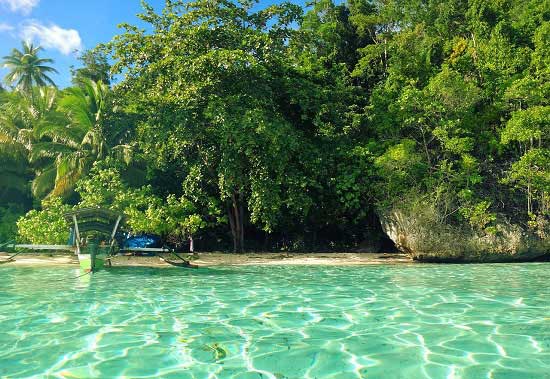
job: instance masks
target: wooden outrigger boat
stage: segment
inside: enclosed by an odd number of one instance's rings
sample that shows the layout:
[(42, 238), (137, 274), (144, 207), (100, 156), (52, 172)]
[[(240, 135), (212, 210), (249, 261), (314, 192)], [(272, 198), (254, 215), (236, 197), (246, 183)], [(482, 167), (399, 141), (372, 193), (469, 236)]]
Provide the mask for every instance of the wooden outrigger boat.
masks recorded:
[(123, 216), (112, 211), (99, 208), (84, 208), (65, 214), (65, 218), (68, 222), (73, 224), (73, 232), (71, 237), (75, 249), (75, 253), (78, 257), (80, 266), (83, 270), (94, 272), (104, 267), (108, 257), (115, 254), (116, 242), (115, 236), (123, 220)]
[[(5, 244), (0, 247), (18, 249), (60, 251), (70, 251), (77, 255), (81, 269), (87, 272), (95, 272), (105, 267), (110, 267), (112, 257), (124, 252), (139, 253), (147, 252), (156, 254), (165, 262), (175, 266), (193, 268), (197, 268), (170, 248), (142, 248), (120, 249), (117, 243), (116, 236), (117, 232), (124, 222), (124, 216), (113, 211), (100, 208), (82, 208), (63, 215), (68, 223), (72, 225), (70, 244), (64, 245)], [(178, 259), (177, 261), (166, 259), (160, 254), (169, 253)], [(3, 263), (12, 261), (16, 254)]]

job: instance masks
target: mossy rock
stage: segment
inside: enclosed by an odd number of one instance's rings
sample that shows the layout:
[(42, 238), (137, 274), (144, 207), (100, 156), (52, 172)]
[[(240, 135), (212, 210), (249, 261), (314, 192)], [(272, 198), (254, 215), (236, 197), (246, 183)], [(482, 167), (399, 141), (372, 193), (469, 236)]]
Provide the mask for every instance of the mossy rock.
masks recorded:
[(475, 231), (467, 225), (451, 225), (438, 221), (437, 212), (431, 205), (420, 208), (395, 207), (378, 211), (383, 230), (393, 241), (398, 249), (416, 260), (426, 262), (445, 262), (454, 263), (477, 262), (512, 262), (533, 261), (550, 255), (550, 239), (547, 232), (536, 234), (523, 228), (518, 225), (502, 222), (496, 224), (492, 233), (480, 232)]

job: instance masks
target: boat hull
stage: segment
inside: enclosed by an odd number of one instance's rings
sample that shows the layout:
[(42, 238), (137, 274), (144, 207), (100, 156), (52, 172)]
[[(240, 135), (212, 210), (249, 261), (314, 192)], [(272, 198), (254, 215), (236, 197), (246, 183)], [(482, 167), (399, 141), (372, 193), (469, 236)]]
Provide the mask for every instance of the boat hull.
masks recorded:
[(92, 271), (94, 272), (104, 268), (106, 259), (106, 254), (101, 254), (95, 255), (93, 259), (91, 254), (79, 254), (78, 257), (80, 265), (80, 268), (86, 271)]

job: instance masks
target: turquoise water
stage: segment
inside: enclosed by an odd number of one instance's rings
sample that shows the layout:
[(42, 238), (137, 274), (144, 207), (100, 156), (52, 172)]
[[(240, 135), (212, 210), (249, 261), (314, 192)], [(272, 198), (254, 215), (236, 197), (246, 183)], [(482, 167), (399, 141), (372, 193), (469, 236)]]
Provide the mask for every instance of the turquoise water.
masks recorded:
[(534, 264), (482, 265), (396, 265), (360, 267), (242, 267), (191, 270), (179, 269), (118, 268), (79, 278), (79, 270), (62, 268), (23, 268), (4, 266), (0, 268), (0, 378), (233, 378), (238, 379), (331, 378), (335, 379), (372, 378), (511, 378), (550, 378), (550, 263)]

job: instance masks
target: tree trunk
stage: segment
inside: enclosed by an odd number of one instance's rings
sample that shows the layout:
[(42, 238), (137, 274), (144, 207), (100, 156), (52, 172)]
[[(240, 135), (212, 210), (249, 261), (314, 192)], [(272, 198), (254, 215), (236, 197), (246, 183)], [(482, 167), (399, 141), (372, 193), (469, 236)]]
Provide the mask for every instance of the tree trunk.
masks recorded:
[(244, 249), (244, 210), (242, 198), (241, 194), (233, 193), (231, 200), (231, 204), (228, 205), (228, 214), (231, 230), (233, 241), (233, 249), (235, 253), (242, 253)]
[(387, 44), (387, 38), (385, 38), (384, 41), (384, 76), (386, 76), (388, 71), (388, 61)]
[(239, 217), (240, 225), (239, 230), (240, 228), (240, 232), (239, 239), (240, 237), (239, 243), (240, 247), (238, 252), (243, 252), (244, 250), (244, 212), (243, 201), (242, 197), (240, 197), (238, 202), (239, 208)]
[(532, 212), (532, 202), (531, 189), (531, 185), (530, 180), (527, 185), (527, 202), (528, 214), (530, 218), (530, 216)]
[(235, 253), (237, 249), (237, 244), (236, 231), (235, 222), (232, 211), (231, 205), (228, 204), (227, 209), (231, 232), (232, 236), (233, 244), (233, 249)]
[(431, 160), (431, 157), (429, 152), (428, 143), (426, 140), (424, 129), (421, 127), (422, 138), (423, 140), (423, 144), (427, 160), (430, 167), (431, 170), (433, 168)]

